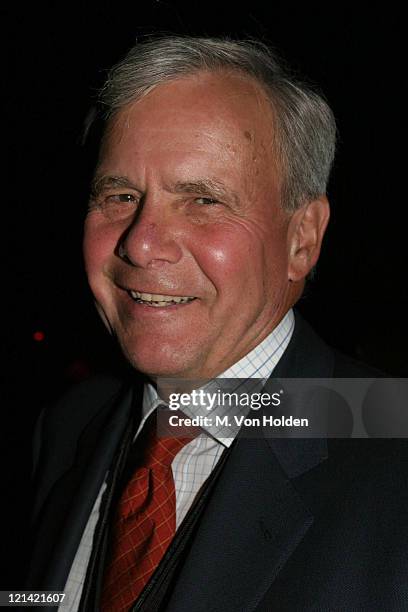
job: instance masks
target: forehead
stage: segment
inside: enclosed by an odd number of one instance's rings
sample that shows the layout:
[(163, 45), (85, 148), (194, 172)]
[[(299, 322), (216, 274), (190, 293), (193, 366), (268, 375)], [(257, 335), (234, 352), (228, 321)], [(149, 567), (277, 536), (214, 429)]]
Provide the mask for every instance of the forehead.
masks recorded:
[(143, 146), (143, 152), (182, 148), (185, 145), (197, 151), (213, 151), (222, 147), (233, 156), (249, 152), (252, 156), (272, 156), (274, 147), (274, 115), (271, 105), (262, 89), (252, 79), (236, 73), (199, 73), (195, 74), (159, 85), (141, 99), (129, 104), (115, 114), (108, 124), (101, 150), (102, 156), (112, 153), (112, 148), (132, 147), (136, 150)]

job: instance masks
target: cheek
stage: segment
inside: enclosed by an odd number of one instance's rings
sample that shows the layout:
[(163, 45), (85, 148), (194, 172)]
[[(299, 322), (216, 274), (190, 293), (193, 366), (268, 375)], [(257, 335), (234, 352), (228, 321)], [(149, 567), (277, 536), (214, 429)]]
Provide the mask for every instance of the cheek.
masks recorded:
[(268, 300), (274, 300), (286, 286), (288, 265), (285, 233), (282, 228), (266, 226), (262, 227), (258, 224), (248, 224), (238, 223), (233, 225), (216, 226), (208, 227), (200, 236), (196, 236), (195, 245), (195, 256), (202, 271), (215, 287), (218, 295), (236, 300), (238, 294), (240, 303), (251, 301), (258, 303)]
[(254, 266), (254, 259), (259, 258), (257, 246), (252, 243), (250, 234), (240, 228), (210, 226), (197, 237), (193, 247), (196, 259), (202, 271), (216, 288), (218, 293), (225, 293), (228, 288), (233, 288), (239, 292), (242, 287), (247, 285), (252, 274), (251, 270)]
[(105, 227), (100, 227), (96, 221), (89, 215), (85, 223), (84, 229), (83, 252), (86, 270), (90, 281), (102, 271), (105, 264), (114, 251), (117, 243), (117, 237), (115, 233)]

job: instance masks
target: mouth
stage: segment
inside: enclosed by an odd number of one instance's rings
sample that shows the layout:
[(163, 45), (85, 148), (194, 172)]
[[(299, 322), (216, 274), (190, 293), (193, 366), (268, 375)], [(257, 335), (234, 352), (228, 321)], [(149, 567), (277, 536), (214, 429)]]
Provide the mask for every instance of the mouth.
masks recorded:
[(131, 299), (137, 303), (156, 308), (170, 307), (171, 306), (190, 303), (196, 299), (195, 297), (185, 296), (175, 296), (160, 294), (145, 293), (134, 290), (128, 290), (127, 292)]

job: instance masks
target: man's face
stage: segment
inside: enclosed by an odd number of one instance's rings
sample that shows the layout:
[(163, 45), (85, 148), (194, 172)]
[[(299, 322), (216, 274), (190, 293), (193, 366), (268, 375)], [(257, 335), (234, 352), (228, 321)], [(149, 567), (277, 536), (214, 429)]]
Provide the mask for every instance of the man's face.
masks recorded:
[(89, 281), (102, 317), (118, 339), (125, 355), (135, 368), (153, 377), (205, 378), (219, 374), (250, 351), (277, 325), (293, 301), (288, 275), (288, 215), (280, 207), (280, 178), (273, 150), (273, 114), (263, 95), (251, 81), (237, 75), (201, 73), (159, 86), (142, 99), (119, 112), (111, 121), (104, 140), (95, 179), (95, 191), (85, 225), (84, 253)]

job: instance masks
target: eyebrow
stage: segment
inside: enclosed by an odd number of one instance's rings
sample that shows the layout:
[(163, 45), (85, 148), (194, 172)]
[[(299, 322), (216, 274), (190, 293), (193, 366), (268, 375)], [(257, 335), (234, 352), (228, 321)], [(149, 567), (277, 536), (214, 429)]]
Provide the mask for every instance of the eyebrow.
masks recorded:
[(95, 177), (91, 182), (90, 189), (91, 197), (96, 197), (106, 189), (119, 188), (126, 188), (131, 189), (136, 191), (140, 191), (129, 179), (123, 176), (104, 176), (100, 177)]
[(222, 181), (211, 179), (194, 179), (196, 180), (185, 182), (177, 182), (171, 187), (167, 189), (176, 193), (194, 193), (206, 196), (215, 196), (220, 199), (234, 199), (235, 202), (238, 202), (238, 197), (236, 193), (228, 189)]
[[(170, 186), (165, 187), (167, 191), (175, 193), (193, 193), (205, 196), (215, 197), (219, 199), (232, 199), (237, 203), (239, 199), (236, 193), (228, 189), (222, 181), (213, 179), (200, 179), (185, 182), (179, 181)], [(141, 190), (125, 176), (108, 176), (94, 177), (91, 183), (90, 190), (91, 197), (95, 198), (106, 189), (125, 188), (131, 189), (137, 191)]]

